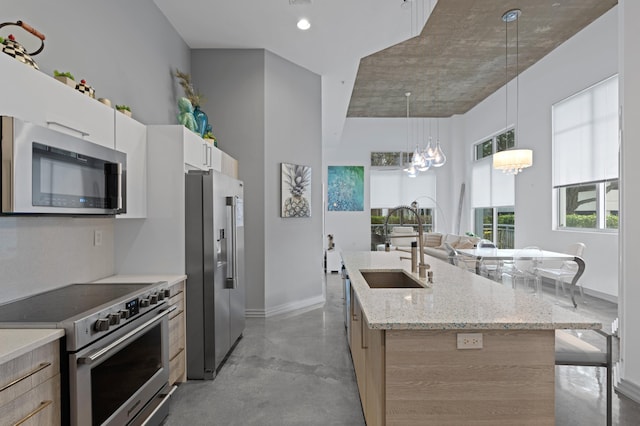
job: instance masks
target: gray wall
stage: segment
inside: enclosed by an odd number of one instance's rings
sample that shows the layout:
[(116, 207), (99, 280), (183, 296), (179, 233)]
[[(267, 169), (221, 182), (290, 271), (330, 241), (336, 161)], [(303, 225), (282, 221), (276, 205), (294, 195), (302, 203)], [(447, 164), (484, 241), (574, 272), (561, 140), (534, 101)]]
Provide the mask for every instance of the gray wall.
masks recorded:
[(201, 109), (207, 113), (220, 149), (239, 161), (239, 178), (245, 182), (245, 219), (246, 277), (247, 281), (246, 308), (249, 312), (253, 310), (260, 311), (264, 309), (265, 232), (266, 221), (264, 212), (265, 206), (265, 147), (264, 134), (265, 130), (264, 91), (264, 50), (192, 50), (192, 76), (195, 87), (207, 99)]
[[(185, 43), (151, 0), (121, 0), (99, 1), (67, 0), (57, 1), (22, 0), (2, 2), (2, 21), (24, 21), (46, 35), (44, 51), (33, 57), (43, 72), (52, 75), (54, 69), (71, 72), (77, 80), (84, 79), (96, 89), (96, 96), (110, 99), (113, 104), (127, 104), (133, 109), (134, 118), (146, 124), (177, 124), (175, 101), (176, 92), (181, 96), (181, 88), (177, 89), (171, 72), (177, 68), (188, 72), (190, 52)], [(26, 34), (18, 36), (20, 29), (16, 27), (4, 27), (1, 32), (12, 31), (24, 45), (37, 41), (33, 36)]]
[[(2, 3), (2, 22), (22, 20), (45, 34), (45, 50), (34, 58), (44, 73), (51, 74), (54, 69), (71, 71), (77, 79), (85, 78), (96, 90), (97, 96), (110, 98), (113, 103), (128, 104), (134, 111), (134, 118), (145, 123), (176, 123), (175, 93), (176, 86), (171, 76), (171, 70), (177, 67), (188, 72), (190, 52), (186, 45), (151, 0), (126, 1), (120, 0), (87, 2), (79, 0), (50, 1), (22, 0)], [(0, 217), (0, 302), (73, 282), (92, 281), (114, 273), (113, 219), (41, 217)], [(93, 232), (96, 228), (103, 231), (103, 246), (93, 247)], [(2, 29), (5, 36), (10, 31), (18, 36), (20, 29), (8, 27)], [(12, 99), (0, 99), (0, 102), (10, 104)], [(26, 45), (31, 36), (22, 36)]]
[[(265, 50), (204, 49), (193, 50), (191, 67), (194, 84), (207, 100), (203, 108), (208, 115), (220, 148), (238, 160), (240, 177), (245, 183), (246, 234), (247, 314), (259, 316), (272, 314), (323, 301), (322, 285), (321, 170), (321, 108), (320, 77)], [(280, 219), (280, 165), (281, 161), (312, 166), (312, 217), (304, 219)]]

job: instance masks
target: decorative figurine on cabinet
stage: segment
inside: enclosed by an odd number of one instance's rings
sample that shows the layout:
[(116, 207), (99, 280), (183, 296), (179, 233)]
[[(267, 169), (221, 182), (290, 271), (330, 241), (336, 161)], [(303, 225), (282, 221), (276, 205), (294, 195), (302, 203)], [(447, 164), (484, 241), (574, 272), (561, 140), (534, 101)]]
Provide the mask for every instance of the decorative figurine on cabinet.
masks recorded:
[(180, 112), (178, 118), (179, 123), (183, 125), (190, 130), (197, 133), (197, 125), (196, 120), (193, 113), (193, 107), (189, 99), (183, 97), (178, 100), (178, 107)]

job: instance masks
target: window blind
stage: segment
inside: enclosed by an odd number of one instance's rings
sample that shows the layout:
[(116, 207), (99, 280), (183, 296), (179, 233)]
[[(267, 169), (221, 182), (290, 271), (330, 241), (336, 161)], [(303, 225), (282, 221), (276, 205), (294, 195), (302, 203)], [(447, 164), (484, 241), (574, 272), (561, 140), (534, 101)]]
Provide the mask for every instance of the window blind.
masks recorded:
[(618, 178), (618, 77), (614, 76), (597, 84), (554, 105), (552, 109), (553, 131), (553, 187)]
[[(434, 173), (421, 173), (414, 178), (407, 177), (405, 173), (400, 170), (387, 171), (381, 170), (370, 170), (370, 204), (371, 208), (389, 208), (401, 205), (410, 205), (411, 202), (422, 196), (430, 197), (436, 200), (436, 178)], [(435, 207), (431, 201), (419, 199), (420, 207), (426, 208)]]
[(492, 156), (475, 162), (472, 169), (472, 183), (471, 200), (472, 208), (511, 206), (515, 205), (515, 198), (514, 194), (515, 190), (515, 180), (514, 175), (506, 174), (499, 170), (493, 169), (492, 164)]

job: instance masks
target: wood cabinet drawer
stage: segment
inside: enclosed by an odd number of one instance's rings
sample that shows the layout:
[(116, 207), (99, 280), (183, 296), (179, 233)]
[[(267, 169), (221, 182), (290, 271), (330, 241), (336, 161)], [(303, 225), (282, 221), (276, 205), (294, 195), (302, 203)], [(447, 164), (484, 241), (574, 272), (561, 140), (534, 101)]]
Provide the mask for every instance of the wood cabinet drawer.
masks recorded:
[(60, 425), (60, 375), (57, 374), (34, 388), (0, 407), (0, 426), (16, 425), (27, 426), (51, 426)]
[(180, 314), (184, 312), (185, 305), (184, 304), (184, 297), (180, 297), (184, 294), (182, 292), (181, 294), (173, 298), (169, 299), (169, 305), (172, 306), (176, 306), (176, 309), (170, 314), (169, 318), (170, 320)]
[(8, 361), (0, 366), (0, 407), (23, 394), (60, 373), (59, 358), (59, 341), (57, 340), (37, 348), (30, 352)]
[(170, 358), (169, 381), (171, 385), (175, 384), (177, 382), (181, 382), (184, 380), (185, 368), (185, 352), (184, 348), (180, 348), (177, 354), (172, 358)]
[(174, 357), (180, 349), (183, 349), (185, 345), (184, 344), (185, 339), (184, 332), (184, 314), (183, 312), (169, 320), (169, 355), (170, 359)]
[(168, 301), (169, 304), (171, 305), (175, 304), (178, 300), (183, 300), (184, 298), (184, 281), (182, 281), (176, 284), (175, 284), (169, 288), (170, 292), (170, 297)]

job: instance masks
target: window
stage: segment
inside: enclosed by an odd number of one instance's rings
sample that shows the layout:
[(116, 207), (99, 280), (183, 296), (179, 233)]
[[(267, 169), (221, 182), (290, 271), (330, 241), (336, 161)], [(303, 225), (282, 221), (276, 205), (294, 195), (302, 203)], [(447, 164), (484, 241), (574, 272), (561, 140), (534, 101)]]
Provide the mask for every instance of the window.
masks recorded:
[(496, 208), (475, 208), (475, 234), (485, 239), (495, 242), (498, 248), (505, 249), (513, 249), (514, 245), (515, 215), (513, 207), (500, 207)]
[(515, 147), (515, 134), (514, 129), (510, 129), (489, 139), (474, 145), (475, 160), (480, 160), (490, 156), (497, 152), (503, 151)]
[(474, 227), (473, 231), (476, 235), (494, 242), (500, 248), (514, 248), (514, 225), (515, 181), (514, 176), (492, 168), (492, 153), (515, 147), (514, 130), (510, 129), (474, 146), (476, 160), (473, 165), (472, 174), (471, 203), (474, 210)]
[[(409, 205), (414, 201), (418, 201), (421, 207), (419, 210), (425, 232), (432, 231), (434, 223), (433, 213), (436, 206), (435, 201), (436, 180), (435, 173), (431, 172), (421, 173), (415, 178), (410, 178), (398, 167), (373, 167), (370, 171), (371, 238), (371, 250), (376, 250), (378, 244), (384, 244), (384, 222), (389, 210), (400, 205)], [(394, 225), (413, 225), (417, 228), (417, 220), (414, 215), (405, 210), (400, 210), (392, 215), (389, 219), (389, 233)]]
[(559, 216), (558, 224), (560, 228), (573, 228), (606, 229), (613, 230), (618, 228), (618, 180), (572, 185), (556, 188), (558, 194)]
[(614, 76), (560, 102), (552, 106), (553, 132), (553, 185), (557, 204), (556, 223), (558, 229), (618, 230), (618, 77)]
[[(384, 224), (391, 208), (377, 208), (371, 210), (371, 251), (377, 250), (377, 245), (385, 243)], [(414, 215), (405, 210), (400, 210), (393, 213), (389, 218), (387, 232), (391, 233), (394, 226), (412, 226), (417, 230), (418, 221)], [(428, 208), (419, 208), (418, 210), (423, 226), (423, 232), (430, 232), (433, 230), (432, 209)]]

